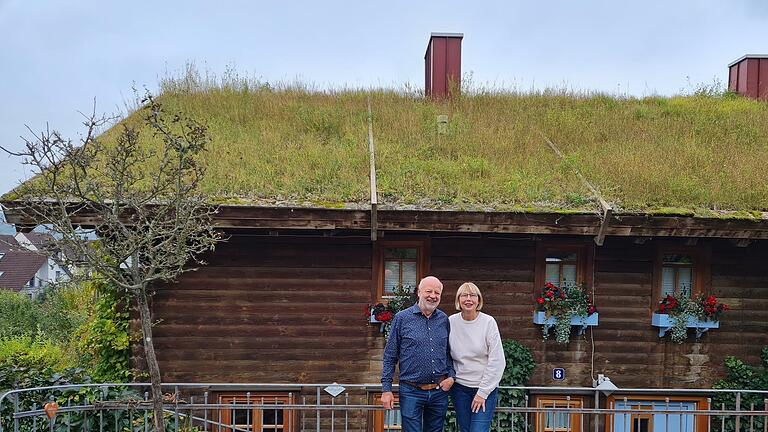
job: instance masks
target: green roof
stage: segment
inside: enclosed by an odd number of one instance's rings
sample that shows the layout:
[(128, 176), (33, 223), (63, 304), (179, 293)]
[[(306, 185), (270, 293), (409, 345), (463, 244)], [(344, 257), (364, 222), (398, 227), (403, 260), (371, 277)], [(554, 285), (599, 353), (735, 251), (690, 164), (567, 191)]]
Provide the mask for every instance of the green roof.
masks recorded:
[[(642, 99), (557, 93), (511, 94), (479, 92), (440, 103), (400, 91), (349, 91), (321, 92), (298, 88), (275, 89), (265, 86), (255, 88), (167, 91), (158, 98), (168, 110), (177, 110), (208, 125), (211, 139), (205, 162), (208, 167), (203, 189), (221, 203), (279, 205), (283, 203), (323, 207), (364, 206), (370, 199), (367, 103), (371, 99), (379, 203), (393, 208), (484, 209), (520, 211), (595, 211), (596, 200), (574, 173), (577, 169), (617, 211), (631, 212), (712, 215), (726, 210), (749, 216), (768, 209), (768, 104), (739, 97), (651, 97)], [(449, 119), (446, 133), (438, 133), (437, 117), (446, 114)], [(566, 157), (561, 160), (547, 144), (546, 137), (556, 144)], [(113, 140), (118, 128), (114, 128), (101, 138)], [(137, 112), (124, 121), (139, 123)]]

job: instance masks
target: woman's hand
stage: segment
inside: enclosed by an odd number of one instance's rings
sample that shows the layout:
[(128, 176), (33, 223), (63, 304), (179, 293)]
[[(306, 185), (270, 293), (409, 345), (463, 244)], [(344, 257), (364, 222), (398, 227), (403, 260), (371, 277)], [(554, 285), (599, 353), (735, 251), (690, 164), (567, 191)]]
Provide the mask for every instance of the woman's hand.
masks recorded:
[(484, 413), (486, 409), (485, 404), (485, 399), (478, 395), (475, 395), (471, 404), (471, 411), (474, 413), (479, 413), (481, 408)]
[(440, 382), (439, 385), (440, 389), (446, 392), (450, 390), (455, 381), (453, 377), (449, 377)]

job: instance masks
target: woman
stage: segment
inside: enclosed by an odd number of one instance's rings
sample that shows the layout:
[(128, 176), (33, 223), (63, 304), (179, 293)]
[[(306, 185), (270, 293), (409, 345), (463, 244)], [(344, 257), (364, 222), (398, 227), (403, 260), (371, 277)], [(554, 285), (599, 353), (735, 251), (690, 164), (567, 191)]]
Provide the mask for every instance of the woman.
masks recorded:
[(449, 317), (450, 327), (449, 344), (456, 374), (455, 385), (450, 389), (459, 427), (461, 432), (489, 432), (497, 402), (499, 384), (506, 364), (497, 323), (493, 317), (481, 312), (483, 301), (481, 292), (475, 284), (468, 282), (461, 285), (457, 291), (455, 301), (455, 309), (461, 311)]

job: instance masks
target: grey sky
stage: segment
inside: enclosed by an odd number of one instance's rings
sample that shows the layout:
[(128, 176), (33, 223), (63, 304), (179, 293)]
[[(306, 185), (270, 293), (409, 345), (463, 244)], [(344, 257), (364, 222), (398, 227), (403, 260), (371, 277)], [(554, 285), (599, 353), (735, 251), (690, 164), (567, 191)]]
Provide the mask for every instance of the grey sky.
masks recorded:
[[(25, 124), (38, 131), (47, 124), (74, 138), (81, 131), (79, 111), (90, 112), (94, 98), (99, 112), (118, 112), (132, 100), (132, 85), (155, 90), (160, 76), (180, 73), (186, 62), (195, 62), (199, 68), (220, 74), (231, 64), (241, 73), (267, 80), (292, 80), (297, 77), (320, 86), (382, 86), (423, 85), (423, 57), (429, 32), (464, 32), (463, 72), (472, 72), (474, 82), (524, 89), (566, 85), (578, 89), (629, 95), (674, 94), (694, 83), (727, 81), (727, 63), (746, 53), (768, 53), (768, 1), (572, 1), (426, 2), (402, 1), (244, 2), (178, 1), (129, 2), (0, 0), (0, 145), (14, 149), (22, 148), (21, 135), (28, 135)], [(6, 192), (27, 175), (17, 160), (0, 155), (0, 193)]]

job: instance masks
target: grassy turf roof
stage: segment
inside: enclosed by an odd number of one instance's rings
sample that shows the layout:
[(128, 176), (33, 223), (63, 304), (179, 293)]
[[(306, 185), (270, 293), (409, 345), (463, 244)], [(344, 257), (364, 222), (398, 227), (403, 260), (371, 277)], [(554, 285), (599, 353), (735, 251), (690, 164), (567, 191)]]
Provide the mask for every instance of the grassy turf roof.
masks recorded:
[[(768, 104), (737, 97), (685, 97), (633, 99), (553, 93), (525, 94), (475, 94), (440, 103), (394, 91), (355, 91), (317, 92), (296, 87), (277, 90), (263, 86), (256, 88), (210, 88), (192, 91), (168, 87), (159, 99), (169, 110), (178, 110), (207, 124), (211, 135), (204, 188), (217, 202), (238, 204), (289, 203), (325, 207), (364, 204), (369, 200), (369, 163), (367, 137), (367, 97), (371, 96), (379, 198), (384, 206), (453, 209), (488, 209), (522, 211), (595, 211), (596, 201), (573, 173), (576, 168), (620, 211), (711, 216), (724, 209), (748, 217), (768, 208)], [(443, 113), (449, 116), (448, 133), (438, 135), (436, 118)], [(567, 157), (561, 161), (547, 145), (543, 135), (549, 137)], [(103, 138), (112, 140), (116, 131), (108, 131)], [(137, 122), (136, 113), (125, 121)]]

